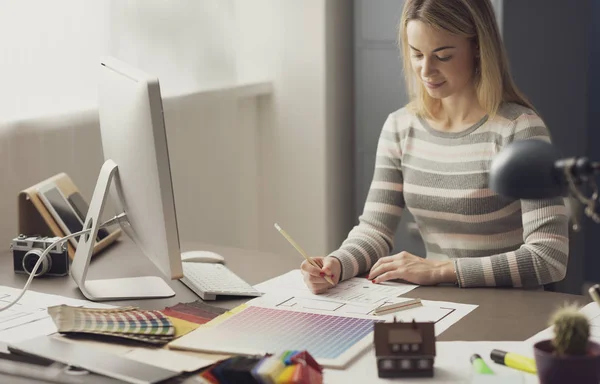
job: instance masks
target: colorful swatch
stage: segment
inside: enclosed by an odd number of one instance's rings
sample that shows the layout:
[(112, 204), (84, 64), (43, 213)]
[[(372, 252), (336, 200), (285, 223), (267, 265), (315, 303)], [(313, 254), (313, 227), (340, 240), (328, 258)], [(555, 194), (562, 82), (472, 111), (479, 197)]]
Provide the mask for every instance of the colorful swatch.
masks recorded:
[(206, 304), (200, 301), (194, 301), (196, 302), (184, 303), (180, 303), (174, 306), (165, 308), (162, 312), (167, 316), (176, 318), (198, 324), (203, 324), (228, 311), (225, 309)]
[(356, 318), (300, 312), (252, 306), (248, 306), (238, 311), (232, 311), (199, 328), (189, 335), (170, 344), (174, 348), (231, 353), (253, 354), (274, 353), (289, 350), (306, 350), (321, 364), (334, 366), (343, 365), (353, 355), (372, 343), (372, 339), (368, 337), (373, 331), (373, 324), (380, 320)]
[(156, 344), (164, 344), (172, 340), (175, 335), (175, 329), (171, 321), (160, 311), (146, 311), (131, 307), (125, 307), (113, 309), (96, 309), (61, 305), (47, 308), (60, 333), (71, 334), (95, 334), (125, 338)]
[(285, 351), (279, 354), (262, 356), (236, 356), (220, 361), (200, 372), (199, 376), (204, 382), (212, 384), (229, 383), (268, 384), (299, 384), (303, 383), (318, 384), (323, 383), (323, 369), (307, 351)]

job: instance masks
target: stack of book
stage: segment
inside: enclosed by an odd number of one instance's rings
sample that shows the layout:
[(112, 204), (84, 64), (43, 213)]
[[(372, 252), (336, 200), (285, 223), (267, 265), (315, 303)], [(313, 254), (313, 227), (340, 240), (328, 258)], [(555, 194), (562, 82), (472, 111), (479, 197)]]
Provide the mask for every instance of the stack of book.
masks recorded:
[(59, 333), (71, 335), (82, 334), (91, 334), (130, 339), (157, 345), (164, 345), (175, 338), (175, 328), (172, 322), (161, 311), (151, 310), (140, 310), (135, 307), (123, 307), (111, 309), (100, 309), (68, 306), (66, 305), (48, 307), (48, 312), (56, 325)]

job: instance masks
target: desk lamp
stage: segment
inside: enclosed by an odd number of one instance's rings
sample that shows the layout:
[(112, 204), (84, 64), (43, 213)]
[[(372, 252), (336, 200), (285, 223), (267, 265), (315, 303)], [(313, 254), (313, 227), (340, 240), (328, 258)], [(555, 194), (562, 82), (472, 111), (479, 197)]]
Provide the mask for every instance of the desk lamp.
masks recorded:
[[(513, 142), (505, 147), (491, 162), (489, 180), (490, 188), (495, 192), (504, 196), (523, 199), (539, 199), (573, 195), (585, 206), (585, 214), (596, 222), (600, 224), (600, 198), (594, 176), (600, 173), (600, 162), (592, 162), (584, 157), (561, 158), (558, 148), (547, 142), (534, 139)], [(587, 184), (592, 192), (592, 197), (586, 197), (580, 189)], [(575, 224), (573, 230), (579, 231), (579, 225)]]
[[(495, 192), (506, 197), (525, 199), (540, 199), (572, 195), (585, 206), (584, 213), (596, 223), (600, 223), (600, 199), (595, 177), (600, 171), (600, 162), (592, 162), (584, 157), (561, 158), (558, 148), (547, 142), (534, 139), (513, 142), (505, 147), (491, 162), (489, 180), (490, 188)], [(589, 292), (594, 301), (600, 305), (600, 284), (590, 287)], [(572, 215), (574, 232), (580, 230), (576, 215)], [(592, 195), (588, 198), (582, 189), (588, 185)]]

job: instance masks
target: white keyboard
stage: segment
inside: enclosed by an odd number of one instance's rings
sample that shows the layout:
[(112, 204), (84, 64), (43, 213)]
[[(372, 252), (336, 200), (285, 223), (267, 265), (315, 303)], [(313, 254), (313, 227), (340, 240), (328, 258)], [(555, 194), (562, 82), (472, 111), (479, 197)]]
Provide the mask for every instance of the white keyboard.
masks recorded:
[(238, 276), (224, 265), (218, 263), (182, 262), (184, 278), (179, 279), (200, 297), (204, 300), (215, 300), (218, 295), (253, 296), (261, 296), (262, 294)]

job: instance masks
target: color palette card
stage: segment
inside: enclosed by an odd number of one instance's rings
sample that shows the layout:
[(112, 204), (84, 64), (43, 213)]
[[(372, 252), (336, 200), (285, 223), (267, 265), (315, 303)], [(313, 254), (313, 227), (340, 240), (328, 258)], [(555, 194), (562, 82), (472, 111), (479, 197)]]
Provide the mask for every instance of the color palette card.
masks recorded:
[(152, 311), (140, 310), (134, 307), (124, 307), (112, 309), (102, 309), (78, 307), (61, 305), (48, 308), (48, 312), (56, 325), (59, 332), (65, 334), (91, 334), (125, 338), (160, 345), (165, 344), (174, 339), (175, 329), (171, 321), (160, 311)]
[(188, 303), (180, 303), (174, 306), (165, 308), (162, 312), (167, 316), (184, 320), (197, 324), (203, 324), (228, 311), (225, 309), (203, 303), (201, 300)]
[(332, 368), (343, 368), (357, 355), (373, 343), (373, 323), (384, 320), (377, 320), (372, 317), (358, 318), (285, 310), (245, 304), (238, 307), (218, 317), (188, 334), (170, 343), (168, 348), (206, 352), (251, 355), (275, 354), (287, 350), (305, 350), (312, 355), (319, 364)]

